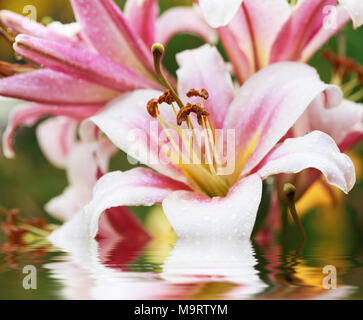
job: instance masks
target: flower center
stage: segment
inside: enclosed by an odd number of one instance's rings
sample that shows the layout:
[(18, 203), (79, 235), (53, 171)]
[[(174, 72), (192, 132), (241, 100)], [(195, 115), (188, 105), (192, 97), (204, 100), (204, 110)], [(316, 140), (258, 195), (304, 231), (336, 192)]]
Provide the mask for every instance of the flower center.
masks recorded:
[[(204, 103), (209, 97), (209, 93), (204, 89), (198, 90), (194, 88), (189, 90), (185, 95), (190, 98), (195, 97), (200, 97), (200, 103), (188, 103), (184, 105), (182, 101), (175, 91), (163, 75), (160, 66), (164, 48), (159, 44), (155, 44), (152, 49), (154, 57), (155, 70), (159, 77), (159, 79), (167, 89), (159, 98), (150, 100), (147, 105), (147, 109), (150, 116), (158, 120), (171, 146), (167, 155), (171, 161), (181, 169), (190, 182), (193, 189), (206, 194), (211, 197), (218, 196), (224, 197), (227, 194), (230, 187), (226, 176), (219, 174), (219, 170), (222, 166), (217, 146), (215, 129), (208, 119), (209, 113), (206, 109)], [(172, 124), (161, 115), (159, 107), (163, 103), (170, 105), (175, 117), (175, 124)], [(193, 125), (192, 114), (196, 115), (197, 119), (198, 129)]]

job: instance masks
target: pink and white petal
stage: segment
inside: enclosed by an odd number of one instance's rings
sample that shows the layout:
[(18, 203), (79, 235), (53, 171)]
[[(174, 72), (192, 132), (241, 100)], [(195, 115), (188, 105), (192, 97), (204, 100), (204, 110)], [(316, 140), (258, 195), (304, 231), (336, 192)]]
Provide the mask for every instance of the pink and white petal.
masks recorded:
[(108, 171), (109, 160), (116, 150), (114, 146), (106, 139), (103, 139), (92, 143), (80, 142), (74, 145), (66, 160), (66, 168), (69, 185), (60, 196), (58, 196), (46, 204), (45, 208), (48, 213), (57, 218), (63, 221), (67, 221), (78, 213), (92, 198), (92, 191), (99, 175), (99, 171), (104, 172)]
[(92, 106), (90, 107), (83, 106), (71, 107), (54, 106), (35, 104), (24, 104), (16, 107), (12, 112), (9, 117), (8, 125), (3, 135), (3, 151), (5, 156), (9, 158), (15, 157), (15, 153), (13, 149), (13, 141), (14, 135), (18, 127), (23, 126), (32, 126), (39, 120), (47, 115), (60, 116), (65, 116), (80, 121), (93, 115), (101, 109), (101, 107)]
[(269, 66), (261, 70), (249, 79), (241, 88), (229, 108), (224, 124), (224, 129), (234, 129), (236, 133), (237, 164), (241, 167), (236, 170), (244, 175), (250, 172), (288, 131), (315, 98), (324, 92), (325, 98), (325, 106), (329, 107), (338, 105), (342, 98), (342, 92), (338, 87), (326, 84), (321, 81), (315, 69), (304, 64), (292, 62), (281, 62)]
[(339, 0), (340, 4), (348, 11), (352, 18), (354, 27), (357, 28), (363, 24), (363, 3), (362, 1), (354, 0)]
[(132, 28), (117, 5), (111, 0), (90, 1), (76, 0), (71, 1), (77, 21), (81, 24), (83, 32), (89, 41), (98, 52), (102, 55), (110, 58), (117, 62), (121, 63), (145, 76), (152, 78), (152, 57), (142, 40)]
[(88, 237), (92, 239), (97, 235), (99, 219), (100, 215), (106, 210), (110, 208), (122, 206), (150, 206), (154, 204), (159, 204), (171, 193), (178, 190), (187, 190), (186, 186), (178, 182), (160, 174), (156, 173), (149, 169), (145, 168), (137, 168), (124, 172), (112, 172), (105, 175), (97, 182), (93, 191), (93, 197), (91, 202), (83, 208), (84, 223), (87, 227)]
[[(82, 123), (80, 129), (81, 138), (85, 140), (90, 140), (94, 139), (98, 128), (120, 149), (133, 158), (150, 167), (174, 179), (181, 181), (186, 182), (185, 178), (180, 169), (175, 166), (171, 161), (165, 163), (161, 157), (163, 146), (169, 142), (166, 136), (163, 140), (163, 131), (158, 121), (152, 118), (147, 111), (147, 104), (149, 100), (160, 96), (163, 92), (151, 90), (139, 90), (126, 94), (113, 101), (100, 112)], [(169, 105), (164, 104), (159, 107), (164, 119), (175, 122), (175, 116)]]
[(88, 105), (92, 104), (99, 105), (107, 102), (119, 95), (119, 92), (104, 87), (66, 74), (48, 69), (40, 69), (35, 71), (23, 73), (13, 76), (0, 79), (0, 95), (21, 99), (34, 102), (59, 105)]
[(322, 172), (328, 183), (337, 187), (346, 193), (352, 189), (355, 183), (355, 169), (353, 163), (350, 158), (341, 152), (333, 139), (325, 133), (318, 131), (313, 131), (303, 137), (288, 139), (271, 151), (262, 162), (257, 169), (257, 173), (264, 179), (271, 175), (283, 173), (291, 173), (295, 174), (307, 168), (315, 168)]
[(154, 0), (127, 0), (124, 11), (127, 18), (130, 24), (133, 29), (142, 39), (147, 47), (151, 48), (151, 46), (155, 43), (156, 27), (156, 23), (159, 12), (158, 2)]
[(0, 20), (12, 33), (16, 35), (21, 34), (25, 34), (45, 39), (47, 39), (64, 43), (68, 43), (73, 45), (77, 45), (77, 43), (72, 41), (67, 37), (58, 32), (44, 26), (43, 25), (23, 16), (7, 10), (0, 10)]
[[(224, 27), (220, 27), (218, 30), (219, 36), (224, 49), (233, 67), (233, 70), (236, 77), (240, 84), (244, 83), (254, 72), (254, 65), (251, 60), (241, 48), (239, 40), (236, 35), (229, 26)], [(242, 43), (248, 43), (247, 41)]]
[(218, 197), (210, 198), (205, 195), (193, 192), (183, 191), (174, 192), (167, 197), (162, 203), (164, 212), (179, 238), (216, 238), (231, 239), (242, 238), (246, 239), (250, 238), (253, 229), (258, 208), (260, 204), (262, 191), (262, 180), (258, 175), (254, 174), (242, 179), (230, 190), (226, 197), (222, 198)]
[(299, 1), (290, 18), (285, 24), (281, 30), (272, 48), (270, 61), (271, 63), (281, 61), (300, 61), (303, 50), (322, 28), (326, 14), (324, 10), (327, 6), (335, 6), (338, 0), (302, 0)]
[(78, 123), (76, 120), (66, 117), (61, 116), (48, 119), (39, 124), (36, 129), (37, 140), (41, 150), (50, 163), (59, 168), (65, 168), (67, 163), (68, 156), (76, 141), (77, 132), (76, 132)]
[(323, 45), (339, 31), (344, 25), (350, 21), (350, 17), (346, 10), (342, 6), (338, 6), (336, 10), (331, 10), (329, 15), (327, 15), (325, 19), (335, 19), (336, 23), (336, 26), (325, 27), (323, 26), (310, 41), (303, 50), (300, 61), (305, 62), (309, 61), (318, 50), (323, 47)]
[(355, 126), (344, 139), (339, 145), (339, 147), (342, 152), (349, 149), (355, 145), (363, 140), (363, 122), (361, 122)]
[(157, 22), (157, 29), (156, 36), (157, 42), (161, 43), (166, 45), (172, 37), (180, 33), (188, 33), (193, 34), (199, 36), (207, 42), (213, 44), (217, 43), (217, 36), (216, 31), (211, 28), (205, 21), (202, 16), (197, 7), (192, 8), (186, 7), (176, 7), (168, 10), (160, 16)]
[[(248, 32), (253, 47), (256, 71), (264, 67), (269, 64), (269, 59), (272, 46), (282, 28), (289, 18), (291, 14), (291, 8), (286, 0), (261, 0), (257, 1), (253, 0), (245, 0), (242, 5), (242, 9), (247, 25), (247, 30), (238, 30), (239, 33)], [(241, 42), (241, 48), (245, 45)]]
[(78, 40), (78, 36), (81, 31), (81, 27), (79, 23), (75, 22), (66, 24), (64, 24), (58, 21), (53, 21), (47, 25), (47, 28), (65, 36), (71, 39)]
[(234, 96), (234, 90), (232, 80), (225, 63), (222, 57), (219, 53), (216, 48), (209, 45), (205, 45), (197, 49), (185, 51), (177, 55), (177, 61), (180, 67), (177, 71), (178, 81), (178, 88), (179, 94), (184, 101), (193, 101), (200, 104), (200, 98), (187, 98), (186, 93), (193, 88), (199, 90), (205, 88), (209, 93), (209, 98), (204, 102), (206, 110), (211, 114), (210, 118), (217, 129), (222, 128), (225, 116), (229, 106)]
[(134, 71), (123, 65), (114, 61), (110, 58), (92, 52), (84, 48), (77, 48), (59, 43), (42, 39), (31, 37), (24, 35), (18, 35), (14, 47), (16, 52), (41, 65), (70, 75), (108, 88), (123, 92), (140, 88), (158, 88), (159, 86), (155, 83), (138, 74)]
[(293, 128), (294, 136), (302, 136), (309, 132), (316, 130), (322, 131), (332, 137), (339, 146), (345, 138), (353, 132), (356, 131), (356, 126), (363, 122), (363, 106), (360, 104), (352, 102), (348, 100), (343, 100), (339, 106), (329, 109), (325, 108), (324, 95), (321, 95), (315, 100), (313, 102), (296, 123)]
[(203, 14), (207, 22), (214, 28), (216, 28), (227, 25), (232, 19), (243, 1), (244, 0), (226, 0), (222, 1), (218, 0), (199, 0), (199, 4), (201, 8)]

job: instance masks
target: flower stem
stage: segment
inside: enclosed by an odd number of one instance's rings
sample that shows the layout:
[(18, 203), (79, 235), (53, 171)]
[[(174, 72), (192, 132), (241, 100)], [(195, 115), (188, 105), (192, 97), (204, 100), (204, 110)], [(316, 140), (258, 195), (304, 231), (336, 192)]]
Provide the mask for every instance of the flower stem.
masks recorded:
[(283, 190), (284, 193), (288, 202), (288, 206), (289, 210), (294, 222), (299, 230), (300, 233), (303, 241), (307, 240), (306, 239), (306, 235), (300, 219), (297, 213), (295, 203), (295, 198), (296, 190), (295, 186), (289, 183), (288, 183), (284, 185)]

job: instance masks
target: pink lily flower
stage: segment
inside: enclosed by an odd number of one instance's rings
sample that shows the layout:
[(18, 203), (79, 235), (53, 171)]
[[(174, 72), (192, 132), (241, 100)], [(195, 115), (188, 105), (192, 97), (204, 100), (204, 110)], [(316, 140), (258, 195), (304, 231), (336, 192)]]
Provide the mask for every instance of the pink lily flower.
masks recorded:
[[(270, 64), (282, 61), (295, 61), (306, 62), (333, 36), (351, 19), (356, 27), (363, 23), (363, 1), (340, 1), (338, 6), (338, 0), (300, 0), (294, 8), (284, 0), (269, 0), (255, 1), (251, 0), (237, 1), (230, 0), (230, 5), (224, 5), (225, 12), (212, 7), (222, 5), (219, 1), (203, 1), (199, 2), (206, 15), (218, 26), (222, 25), (218, 30), (222, 43), (233, 65), (236, 76), (240, 83), (244, 82), (257, 71)], [(361, 105), (344, 101), (338, 108), (326, 109), (317, 101), (302, 117), (289, 133), (289, 137), (298, 137), (313, 130), (319, 130), (332, 136), (341, 150), (346, 150), (362, 139), (363, 135), (363, 117)], [(304, 188), (300, 188), (300, 195), (318, 176), (308, 172)]]
[[(8, 11), (0, 11), (0, 21), (16, 37), (14, 47), (17, 53), (42, 67), (29, 67), (30, 72), (21, 72), (14, 66), (9, 65), (13, 75), (0, 80), (0, 95), (17, 98), (46, 105), (59, 106), (59, 115), (71, 113), (62, 109), (82, 106), (89, 113), (94, 112), (122, 93), (143, 88), (161, 88), (153, 69), (150, 47), (156, 40), (165, 44), (177, 33), (190, 32), (202, 37), (207, 41), (215, 41), (215, 33), (205, 22), (197, 10), (181, 7), (170, 9), (158, 18), (158, 5), (156, 0), (145, 0), (142, 4), (136, 0), (127, 0), (126, 13), (122, 12), (112, 0), (91, 1), (73, 0), (71, 1), (78, 24), (67, 27), (52, 24), (50, 28)], [(47, 108), (35, 105), (33, 114), (27, 109), (22, 109), (13, 115), (16, 119), (10, 119), (10, 131), (14, 132), (17, 126), (31, 122), (35, 122), (34, 113), (38, 114), (38, 119), (45, 115), (49, 115)], [(12, 136), (6, 136), (5, 155), (12, 158), (14, 154), (11, 146)], [(17, 114), (23, 112), (30, 115), (30, 120), (23, 114)], [(44, 114), (38, 112), (42, 107)], [(22, 118), (21, 122), (15, 120)]]
[[(360, 4), (354, 9), (348, 2), (340, 1), (341, 5), (337, 5), (338, 0), (301, 0), (293, 8), (284, 0), (264, 0), (260, 1), (246, 0), (240, 5), (241, 1), (230, 1), (236, 6), (224, 6), (229, 13), (229, 17), (233, 11), (233, 19), (229, 19), (218, 30), (221, 41), (234, 68), (237, 79), (242, 83), (258, 70), (272, 63), (283, 61), (295, 61), (306, 62), (333, 36), (353, 17), (348, 12), (355, 12), (360, 19), (353, 20), (357, 26), (363, 23), (363, 9)], [(212, 5), (223, 5), (218, 1), (200, 1), (201, 8), (206, 7), (205, 11), (212, 12), (216, 19), (220, 21), (223, 10), (215, 10)], [(352, 2), (361, 2), (353, 0)]]
[[(243, 2), (248, 2), (248, 0), (227, 0), (223, 1), (213, 0), (198, 0), (199, 4), (206, 19), (211, 26), (215, 28), (227, 25), (231, 21), (238, 11)], [(363, 24), (363, 5), (361, 1), (357, 0), (339, 0), (340, 4), (349, 12), (353, 21), (355, 27), (358, 27)], [(272, 6), (282, 4), (288, 4), (288, 1), (273, 0), (269, 1), (259, 1), (258, 5), (264, 6), (266, 10), (271, 4)], [(323, 0), (298, 0), (297, 6), (309, 2), (314, 6), (318, 1), (320, 4), (330, 5), (329, 1)], [(283, 14), (285, 12), (279, 12), (279, 14)], [(311, 12), (305, 11), (310, 14)]]
[[(181, 69), (177, 71), (179, 99), (184, 106), (189, 101), (196, 102), (199, 98), (187, 98), (186, 93), (192, 88), (204, 88), (210, 95), (203, 105), (208, 114), (198, 112), (198, 123), (194, 118), (190, 121), (194, 127), (201, 122), (210, 126), (212, 131), (217, 129), (232, 130), (235, 134), (235, 155), (231, 161), (235, 161), (234, 171), (227, 175), (217, 175), (215, 169), (216, 157), (211, 156), (208, 145), (213, 143), (218, 150), (218, 141), (206, 133), (206, 141), (202, 152), (204, 161), (200, 164), (190, 164), (147, 160), (156, 159), (160, 156), (173, 157), (173, 150), (164, 148), (165, 143), (173, 141), (168, 134), (161, 139), (161, 147), (158, 141), (169, 122), (171, 128), (179, 124), (170, 105), (164, 103), (159, 106), (159, 123), (149, 115), (150, 99), (160, 96), (162, 92), (154, 90), (140, 90), (127, 94), (112, 102), (102, 111), (82, 123), (80, 132), (83, 139), (94, 139), (96, 127), (102, 132), (118, 147), (150, 168), (138, 168), (125, 172), (112, 172), (105, 175), (97, 182), (93, 192), (93, 199), (82, 212), (56, 232), (60, 238), (63, 231), (91, 241), (96, 236), (100, 215), (110, 207), (162, 204), (165, 213), (179, 237), (218, 236), (229, 238), (250, 237), (261, 198), (262, 181), (271, 175), (282, 173), (297, 173), (308, 168), (316, 168), (324, 174), (328, 182), (347, 192), (352, 188), (355, 182), (354, 166), (349, 158), (340, 152), (333, 139), (321, 131), (314, 131), (304, 136), (279, 142), (312, 102), (324, 95), (325, 108), (340, 104), (342, 95), (339, 88), (322, 82), (314, 69), (304, 64), (290, 62), (278, 63), (265, 68), (254, 75), (235, 93), (231, 78), (222, 58), (215, 48), (206, 45), (198, 49), (183, 52), (176, 57)], [(134, 142), (128, 134), (136, 129), (147, 138)], [(213, 158), (212, 165), (206, 167), (208, 154)], [(156, 125), (157, 131), (149, 130)], [(186, 132), (189, 127), (182, 123)]]

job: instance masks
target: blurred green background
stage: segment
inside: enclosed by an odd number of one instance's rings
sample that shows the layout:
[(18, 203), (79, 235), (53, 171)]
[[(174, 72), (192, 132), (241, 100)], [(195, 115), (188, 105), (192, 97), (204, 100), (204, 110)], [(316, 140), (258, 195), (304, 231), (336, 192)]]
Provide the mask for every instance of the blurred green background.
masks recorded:
[[(36, 139), (34, 128), (22, 128), (17, 131), (15, 148), (17, 155), (16, 159), (12, 160), (5, 159), (0, 151), (0, 205), (9, 208), (19, 208), (23, 216), (34, 216), (43, 217), (52, 222), (57, 222), (47, 215), (43, 208), (50, 199), (60, 194), (67, 185), (65, 171), (57, 169), (50, 165), (40, 151)], [(313, 250), (314, 246), (309, 247), (309, 244), (319, 241), (326, 244), (325, 250), (336, 252), (337, 255), (344, 254), (351, 255), (355, 257), (349, 264), (355, 269), (348, 274), (348, 283), (357, 284), (363, 287), (362, 267), (363, 259), (363, 209), (362, 202), (363, 180), (361, 174), (354, 189), (339, 206), (332, 206), (324, 207), (320, 205), (309, 207), (303, 218), (303, 224), (307, 231), (309, 240), (304, 250)], [(39, 21), (46, 17), (66, 23), (74, 21), (74, 17), (68, 0), (34, 0), (30, 1), (16, 0), (0, 0), (0, 9), (8, 9), (21, 14), (24, 6), (31, 4), (36, 7)], [(178, 35), (169, 44), (164, 61), (167, 68), (174, 74), (177, 68), (175, 53), (190, 48), (198, 47), (204, 42), (200, 39), (190, 35)], [(346, 26), (347, 45), (347, 55), (363, 64), (363, 28), (354, 31), (350, 25)], [(321, 57), (321, 52), (328, 47), (337, 52), (337, 38), (335, 37), (321, 50), (312, 59), (311, 64), (316, 67), (324, 80), (329, 82), (331, 75), (331, 65)], [(124, 155), (120, 152), (111, 161), (111, 170), (125, 170), (130, 167)], [(11, 49), (4, 39), (0, 38), (0, 60), (13, 61), (14, 56)], [(354, 156), (357, 167), (362, 167), (363, 151), (363, 144), (361, 141), (350, 154)], [(190, 0), (180, 1), (160, 0), (161, 12), (171, 6), (191, 4)], [(136, 214), (143, 220), (148, 213), (149, 209), (139, 208), (133, 208)], [(11, 287), (11, 279), (5, 282), (0, 268), (0, 285)], [(0, 298), (11, 298), (10, 291), (6, 294), (0, 288)], [(291, 235), (296, 238), (296, 231), (292, 226)], [(123, 7), (124, 1), (115, 1)], [(363, 297), (363, 293), (361, 289), (357, 294)], [(37, 299), (39, 293), (32, 293)], [(222, 53), (222, 48), (218, 46)], [(0, 258), (4, 257), (0, 253)]]

